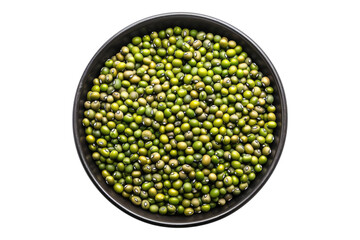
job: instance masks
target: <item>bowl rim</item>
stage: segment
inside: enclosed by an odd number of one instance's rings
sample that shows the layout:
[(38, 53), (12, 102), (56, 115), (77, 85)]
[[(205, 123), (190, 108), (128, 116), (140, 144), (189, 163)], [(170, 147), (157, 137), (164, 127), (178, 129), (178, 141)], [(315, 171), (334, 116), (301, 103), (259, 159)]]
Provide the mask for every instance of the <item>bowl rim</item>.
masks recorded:
[[(273, 64), (265, 53), (253, 40), (240, 30), (228, 23), (214, 17), (202, 14), (190, 12), (168, 12), (150, 16), (139, 20), (127, 26), (116, 33), (104, 43), (94, 55), (87, 65), (81, 77), (77, 87), (73, 107), (72, 123), (73, 129), (73, 135), (78, 155), (85, 171), (98, 190), (115, 206), (127, 214), (135, 218), (144, 222), (159, 226), (170, 227), (191, 227), (205, 224), (219, 220), (233, 213), (243, 206), (249, 201), (258, 193), (268, 180), (272, 174), (278, 163), (284, 147), (286, 138), (288, 119), (287, 106), (285, 92), (280, 78)], [(274, 79), (277, 83), (278, 87), (278, 96), (280, 97), (282, 118), (281, 123), (280, 138), (273, 161), (262, 180), (255, 186), (253, 191), (239, 203), (233, 207), (215, 216), (195, 221), (191, 221), (182, 223), (178, 223), (168, 222), (151, 219), (131, 211), (112, 198), (103, 187), (99, 184), (97, 180), (86, 163), (85, 154), (82, 150), (81, 146), (80, 137), (78, 132), (77, 109), (80, 99), (80, 95), (82, 84), (86, 79), (86, 75), (90, 70), (90, 66), (98, 55), (103, 51), (106, 46), (114, 40), (117, 36), (130, 29), (142, 23), (154, 20), (159, 18), (174, 17), (172, 16), (183, 17), (194, 17), (203, 19), (209, 21), (213, 21), (225, 26), (240, 35), (245, 41), (253, 46), (268, 64), (274, 75)]]

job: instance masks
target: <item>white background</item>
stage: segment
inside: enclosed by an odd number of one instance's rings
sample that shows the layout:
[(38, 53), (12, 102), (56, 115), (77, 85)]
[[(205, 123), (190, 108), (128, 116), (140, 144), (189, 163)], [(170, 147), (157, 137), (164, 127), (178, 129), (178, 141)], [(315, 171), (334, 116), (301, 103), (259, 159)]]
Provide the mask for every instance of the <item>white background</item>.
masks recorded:
[[(238, 239), (359, 239), (360, 207), (359, 187), (360, 147), (359, 108), (360, 66), (359, 8), (354, 1), (192, 1), (152, 1), (147, 2), (135, 1), (2, 1), (0, 5), (0, 59), (1, 63), (0, 92), (1, 107), (0, 118), (0, 172), (0, 239), (122, 239), (126, 236), (143, 237), (147, 239), (180, 239), (196, 237), (203, 239), (225, 239), (231, 237)], [(102, 44), (117, 32), (133, 22), (152, 15), (172, 11), (184, 11), (197, 12), (215, 17), (230, 23), (250, 36), (267, 54), (275, 66), (283, 82), (288, 102), (289, 123), (287, 139), (281, 159), (271, 178), (260, 192), (245, 206), (233, 214), (217, 222), (198, 227), (183, 229), (176, 229), (153, 226), (130, 217), (119, 210), (104, 198), (91, 182), (80, 163), (74, 144), (72, 132), (72, 110), (75, 93), (80, 78), (89, 61)]]

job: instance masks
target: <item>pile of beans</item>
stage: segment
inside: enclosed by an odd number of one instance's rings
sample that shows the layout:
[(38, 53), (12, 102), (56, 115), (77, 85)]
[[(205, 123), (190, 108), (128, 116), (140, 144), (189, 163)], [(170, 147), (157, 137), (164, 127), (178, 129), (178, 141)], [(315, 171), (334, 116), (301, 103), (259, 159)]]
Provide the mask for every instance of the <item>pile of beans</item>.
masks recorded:
[(270, 80), (259, 71), (259, 67), (235, 41), (211, 33), (174, 27), (140, 37), (135, 37), (115, 55), (107, 60), (98, 77), (93, 80), (93, 85), (84, 104), (85, 110), (82, 123), (85, 128), (86, 141), (92, 153), (92, 158), (101, 171), (106, 183), (113, 186), (114, 191), (129, 199), (132, 203), (150, 212), (171, 215), (177, 214), (189, 216), (195, 213), (207, 212), (219, 205), (223, 205), (246, 189), (261, 171), (271, 151), (270, 145), (274, 141), (273, 130), (277, 127), (273, 91)]

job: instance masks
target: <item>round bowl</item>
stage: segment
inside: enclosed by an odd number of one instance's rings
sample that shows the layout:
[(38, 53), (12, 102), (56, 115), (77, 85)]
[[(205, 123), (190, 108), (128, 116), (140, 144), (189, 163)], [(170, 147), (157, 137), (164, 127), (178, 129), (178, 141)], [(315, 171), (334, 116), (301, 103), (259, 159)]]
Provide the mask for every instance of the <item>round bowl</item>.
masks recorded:
[[(280, 79), (273, 65), (269, 59), (256, 43), (238, 29), (227, 23), (215, 18), (199, 14), (191, 13), (167, 13), (149, 17), (132, 24), (117, 33), (112, 37), (101, 47), (90, 61), (81, 78), (76, 93), (73, 109), (73, 128), (74, 138), (79, 157), (84, 168), (90, 179), (100, 192), (112, 203), (121, 210), (130, 215), (145, 222), (161, 226), (176, 227), (196, 226), (218, 220), (236, 211), (245, 204), (262, 188), (273, 172), (278, 162), (284, 146), (287, 128), (287, 108), (284, 90)], [(272, 152), (264, 166), (263, 170), (250, 185), (248, 189), (222, 207), (217, 207), (206, 213), (195, 214), (189, 217), (177, 215), (173, 216), (165, 216), (152, 213), (132, 204), (129, 200), (124, 198), (115, 192), (112, 187), (106, 184), (102, 176), (100, 171), (93, 160), (85, 140), (85, 133), (82, 123), (84, 109), (83, 105), (87, 93), (91, 88), (93, 78), (97, 77), (100, 70), (106, 60), (117, 53), (122, 46), (130, 42), (134, 36), (147, 34), (174, 26), (178, 26), (191, 29), (192, 28), (221, 35), (233, 40), (240, 44), (253, 60), (258, 64), (261, 71), (270, 78), (274, 91), (277, 121), (278, 126), (274, 132), (275, 139), (272, 145)]]

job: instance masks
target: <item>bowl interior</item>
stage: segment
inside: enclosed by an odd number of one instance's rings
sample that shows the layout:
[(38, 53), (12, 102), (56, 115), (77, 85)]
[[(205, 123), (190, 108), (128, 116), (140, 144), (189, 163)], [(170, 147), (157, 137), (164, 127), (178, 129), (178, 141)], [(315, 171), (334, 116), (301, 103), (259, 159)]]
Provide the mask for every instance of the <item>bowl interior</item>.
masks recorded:
[[(76, 94), (74, 103), (73, 116), (74, 137), (79, 156), (88, 175), (95, 185), (104, 196), (116, 206), (125, 212), (141, 220), (158, 225), (179, 227), (186, 226), (192, 226), (207, 223), (211, 221), (217, 220), (233, 212), (242, 206), (254, 196), (265, 183), (273, 171), (278, 161), (282, 151), (285, 140), (287, 123), (287, 110), (285, 96), (280, 79), (275, 69), (268, 58), (256, 44), (242, 32), (228, 24), (217, 19), (197, 14), (183, 13), (170, 13), (151, 17), (140, 21), (131, 25), (119, 32), (110, 39), (102, 46), (89, 63), (80, 81)], [(259, 66), (260, 71), (271, 79), (274, 92), (278, 128), (274, 131), (275, 139), (272, 145), (272, 152), (267, 163), (264, 167), (262, 172), (258, 174), (256, 179), (250, 184), (248, 189), (222, 207), (218, 207), (207, 213), (196, 214), (190, 217), (178, 216), (162, 216), (158, 214), (153, 214), (138, 207), (133, 205), (130, 201), (115, 193), (112, 188), (106, 184), (99, 170), (92, 159), (91, 152), (88, 148), (85, 139), (85, 133), (81, 122), (83, 117), (84, 108), (83, 105), (87, 93), (91, 88), (93, 78), (97, 77), (101, 68), (106, 60), (117, 53), (123, 45), (125, 45), (131, 41), (132, 37), (146, 34), (175, 26), (179, 26), (183, 28), (195, 29), (220, 35), (236, 41), (249, 55)]]

